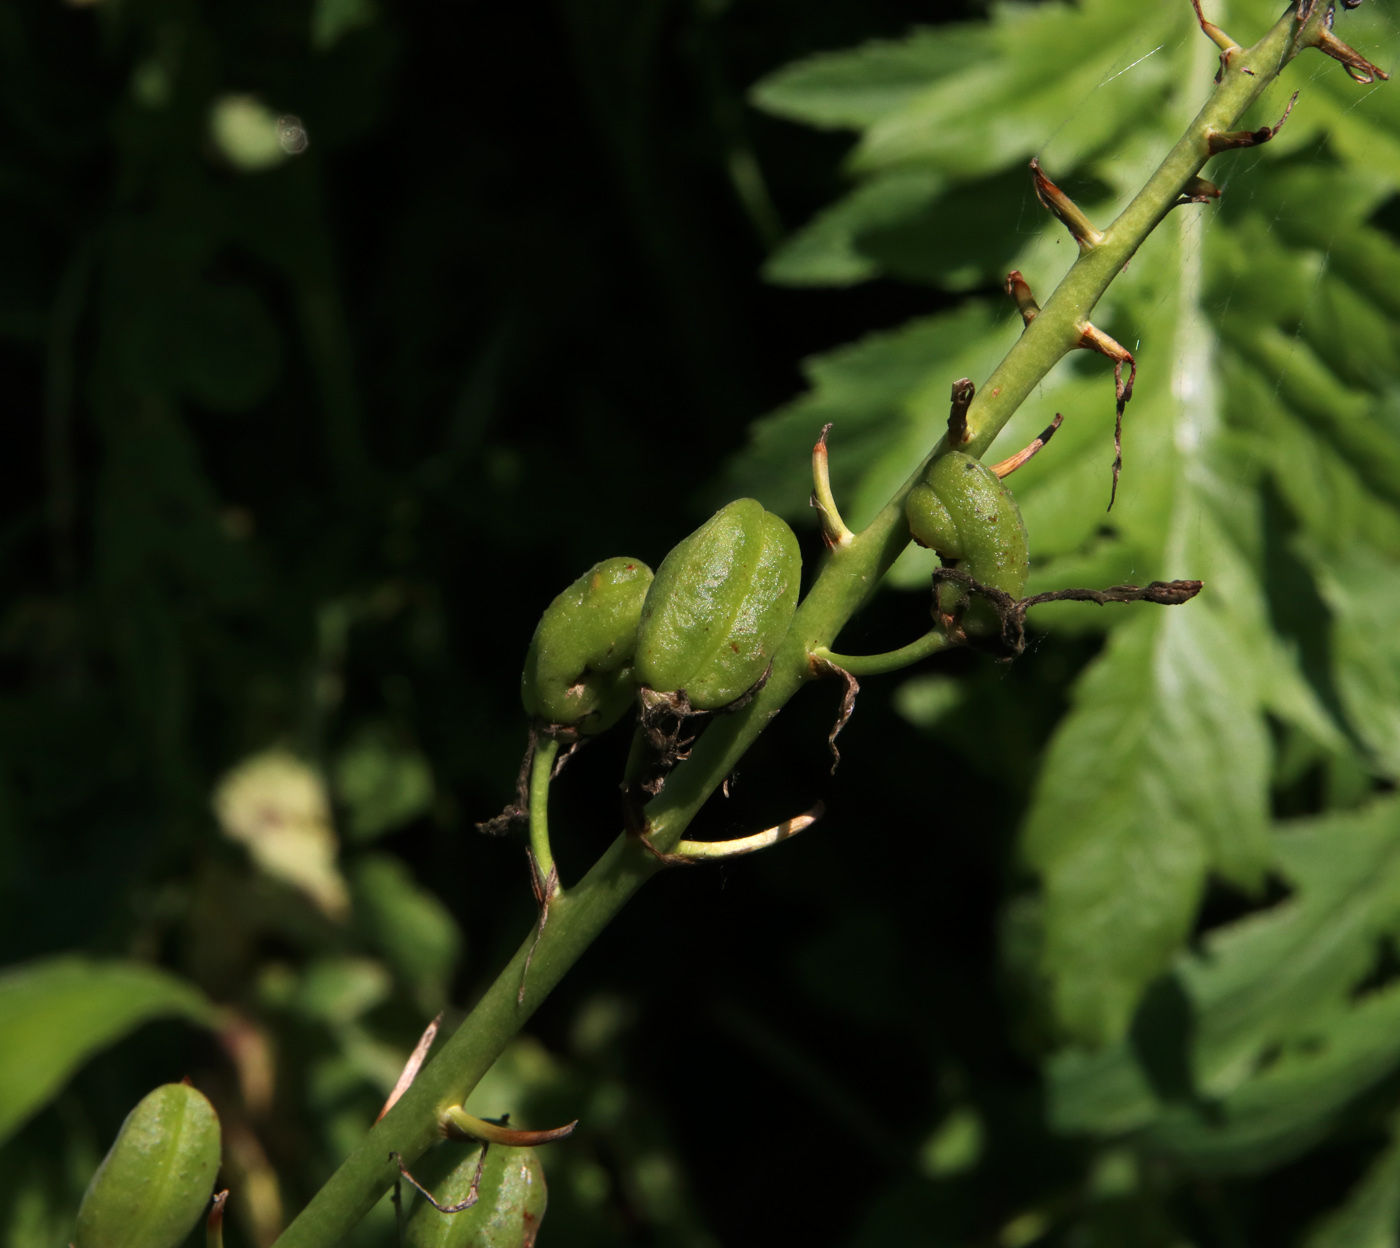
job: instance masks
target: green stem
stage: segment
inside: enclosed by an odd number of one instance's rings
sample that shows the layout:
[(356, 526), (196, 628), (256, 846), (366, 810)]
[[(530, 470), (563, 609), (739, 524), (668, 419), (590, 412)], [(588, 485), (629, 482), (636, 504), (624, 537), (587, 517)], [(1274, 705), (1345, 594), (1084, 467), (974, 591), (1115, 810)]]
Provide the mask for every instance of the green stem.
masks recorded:
[(559, 747), (558, 739), (546, 736), (538, 745), (532, 763), (529, 796), (529, 829), (531, 849), (541, 877), (547, 880), (555, 868), (548, 827), (548, 798), (552, 772)]
[[(324, 1248), (339, 1243), (388, 1189), (399, 1173), (389, 1154), (397, 1151), (409, 1166), (438, 1139), (438, 1120), (443, 1111), (462, 1102), (547, 995), (637, 888), (661, 868), (657, 859), (623, 833), (575, 887), (554, 900), (534, 955), (522, 1002), (516, 1003), (523, 963), (534, 939), (533, 930), (463, 1023), (387, 1116), (375, 1126), (283, 1234), (279, 1248)], [(968, 414), (971, 453), (981, 455), (1031, 391), (1078, 341), (1080, 328), (1113, 278), (1167, 213), (1208, 158), (1208, 133), (1230, 130), (1294, 55), (1297, 46), (1291, 9), (1255, 47), (1236, 53), (1210, 99), (1140, 193), (1105, 233), (1102, 242), (1083, 254), (977, 396)], [(742, 710), (715, 718), (645, 811), (654, 847), (671, 852), (698, 811), (794, 693), (817, 674), (812, 657), (832, 644), (843, 626), (869, 598), (908, 540), (903, 504), (927, 464), (920, 465), (867, 529), (832, 551), (775, 656), (768, 682)], [(1319, 5), (1312, 21), (1322, 21), (1326, 6)]]
[(950, 644), (945, 633), (937, 630), (932, 630), (915, 641), (897, 650), (871, 655), (846, 655), (833, 652), (824, 647), (816, 647), (812, 653), (814, 658), (822, 659), (857, 676), (879, 675), (895, 671), (911, 665), (940, 651)]
[[(967, 453), (980, 457), (1017, 409), (1048, 372), (1047, 360), (1052, 364), (1078, 346), (1081, 328), (1110, 284), (1164, 217), (1173, 209), (1186, 186), (1210, 158), (1208, 135), (1231, 131), (1301, 47), (1291, 6), (1259, 43), (1233, 54), (1216, 88), (1183, 135), (1140, 192), (1106, 231), (1100, 244), (1083, 253), (977, 395), (967, 415), (970, 437)], [(1327, 5), (1319, 3), (1308, 26), (1324, 21)]]

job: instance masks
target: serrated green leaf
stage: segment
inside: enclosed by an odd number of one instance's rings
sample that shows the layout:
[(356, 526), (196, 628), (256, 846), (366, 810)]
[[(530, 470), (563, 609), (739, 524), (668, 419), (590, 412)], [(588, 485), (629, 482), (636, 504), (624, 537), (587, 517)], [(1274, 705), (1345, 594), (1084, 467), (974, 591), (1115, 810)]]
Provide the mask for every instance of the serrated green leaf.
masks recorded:
[[(1205, 577), (1207, 593), (1169, 620), (1058, 604), (1031, 617), (1040, 627), (1110, 630), (1109, 649), (1085, 679), (1051, 747), (1027, 828), (1027, 854), (1046, 886), (1047, 942), (1043, 957), (1063, 1026), (1097, 1043), (1120, 1036), (1147, 984), (1170, 964), (1189, 930), (1210, 872), (1248, 889), (1261, 879), (1273, 751), (1268, 716), (1296, 728), (1325, 755), (1353, 750), (1300, 668), (1300, 639), (1282, 634), (1266, 603), (1261, 487), (1273, 489), (1301, 531), (1330, 552), (1358, 539), (1388, 556), (1400, 552), (1400, 248), (1369, 220), (1393, 192), (1400, 166), (1400, 110), (1395, 93), (1358, 91), (1338, 66), (1309, 53), (1259, 103), (1257, 124), (1276, 120), (1294, 84), (1304, 89), (1287, 131), (1266, 148), (1219, 157), (1207, 172), (1226, 188), (1222, 207), (1182, 209), (1150, 237), (1093, 315), (1138, 358), (1138, 386), (1124, 423), (1125, 468), (1116, 509), (1104, 516), (1112, 397), (1104, 360), (1077, 354), (1054, 370), (1000, 438), (993, 457), (1013, 452), (1060, 410), (1067, 417), (1053, 445), (1012, 480), (1029, 529), (1034, 589), (1179, 576)], [(782, 280), (848, 282), (889, 275), (952, 289), (1014, 263), (1043, 299), (1073, 257), (1067, 237), (1039, 214), (1021, 163), (1032, 153), (1106, 225), (1153, 169), (1200, 101), (1217, 56), (1183, 4), (1144, 9), (1125, 0), (1088, 0), (1084, 4), (993, 5), (986, 23), (959, 27), (941, 56), (923, 31), (903, 42), (826, 56), (771, 79), (756, 99), (771, 112), (858, 131), (852, 193), (779, 252), (771, 271)], [(806, 452), (822, 422), (835, 418), (831, 464), (839, 502), (857, 524), (885, 499), (941, 433), (947, 385), (960, 374), (983, 379), (1016, 323), (1005, 301), (983, 316), (972, 301), (959, 312), (957, 348), (899, 330), (812, 364), (815, 391), (759, 425), (755, 445), (734, 463), (729, 485), (748, 494), (781, 479), (776, 508), (794, 516), (807, 501)], [(1392, 677), (1385, 645), (1350, 641), (1334, 654), (1353, 730), (1375, 742), (1400, 733), (1383, 722)], [(959, 247), (957, 197), (965, 193), (987, 221), (1020, 214), (1018, 254)], [(1383, 19), (1345, 14), (1337, 32), (1383, 61), (1400, 51), (1400, 37)], [(1278, 16), (1263, 0), (1236, 0), (1211, 15), (1245, 43)], [(924, 551), (897, 562), (891, 584), (925, 585), (931, 560)]]
[(1072, 1033), (1099, 1044), (1122, 1034), (1144, 988), (1163, 970), (1190, 927), (1210, 868), (1246, 887), (1257, 886), (1269, 856), (1266, 842), (1268, 745), (1258, 706), (1251, 657), (1227, 623), (1202, 605), (1195, 610), (1143, 612), (1111, 640), (1076, 692), (1075, 707), (1051, 742), (1025, 831), (1025, 856), (1041, 876), (1046, 898), (1045, 968), (1052, 978), (1059, 1017)]
[(10, 1137), (26, 1120), (46, 1104), (88, 1059), (152, 1018), (176, 1016), (207, 1027), (214, 1025), (214, 1008), (195, 987), (163, 971), (136, 962), (99, 961), (65, 955), (12, 968), (0, 976), (0, 1142)]
[[(1296, 822), (1274, 836), (1274, 871), (1296, 891), (1287, 901), (1209, 934), (1199, 951), (1178, 955), (1171, 977), (1158, 983), (1133, 1025), (1131, 1038), (1096, 1052), (1069, 1049), (1051, 1063), (1051, 1118), (1063, 1130), (1113, 1134), (1171, 1123), (1156, 1138), (1188, 1151), (1223, 1158), (1244, 1138), (1262, 1147), (1277, 1134), (1280, 1149), (1364, 1085), (1386, 1074), (1400, 1054), (1371, 1020), (1372, 997), (1353, 1007), (1351, 996), (1372, 971), (1383, 936), (1400, 931), (1400, 802), (1387, 798), (1365, 810)], [(1210, 1134), (1199, 1124), (1223, 1105), (1243, 1123), (1236, 1134)], [(1266, 1059), (1277, 1052), (1291, 1055), (1286, 1074), (1260, 1090), (1247, 1091), (1274, 1070)], [(1279, 1091), (1279, 1117), (1269, 1117), (1269, 1088)], [(1334, 1044), (1339, 1054), (1314, 1067), (1307, 1064)], [(1394, 990), (1387, 989), (1373, 999), (1391, 1001)]]
[(754, 104), (770, 113), (821, 127), (862, 129), (894, 111), (937, 80), (987, 56), (992, 46), (988, 31), (980, 25), (915, 29), (902, 40), (873, 41), (854, 49), (818, 55), (785, 67), (758, 83), (751, 94)]

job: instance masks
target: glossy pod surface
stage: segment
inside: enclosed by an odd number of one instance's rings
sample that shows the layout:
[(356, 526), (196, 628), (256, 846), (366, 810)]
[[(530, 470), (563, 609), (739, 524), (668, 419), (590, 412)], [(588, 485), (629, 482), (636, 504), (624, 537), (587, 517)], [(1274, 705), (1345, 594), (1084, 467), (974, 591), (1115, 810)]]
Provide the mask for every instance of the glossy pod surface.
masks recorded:
[[(406, 1224), (405, 1248), (532, 1248), (548, 1201), (542, 1167), (534, 1150), (493, 1144), (488, 1148), (476, 1204), (458, 1213), (443, 1214), (420, 1198)], [(425, 1158), (415, 1175), (432, 1192), (440, 1205), (456, 1205), (467, 1197), (480, 1155), (480, 1147), (467, 1148), (447, 1143)]]
[(641, 560), (619, 557), (596, 564), (553, 600), (539, 622), (528, 649), (522, 679), (522, 700), (527, 712), (551, 723), (575, 726), (586, 736), (610, 727), (630, 705), (633, 692), (630, 669), (642, 606), (654, 574)]
[[(905, 514), (915, 541), (938, 552), (947, 566), (956, 565), (980, 583), (999, 589), (1016, 599), (1023, 596), (1029, 571), (1027, 534), (1019, 507), (1007, 486), (980, 462), (956, 451), (938, 458), (909, 496)], [(1000, 631), (999, 617), (986, 601), (968, 599), (967, 591), (948, 583), (940, 588), (940, 609), (949, 615), (964, 609), (963, 625), (968, 633), (985, 634)]]
[(117, 1138), (89, 1184), (78, 1213), (74, 1248), (179, 1248), (208, 1205), (220, 1163), (221, 1137), (219, 1122), (211, 1103), (199, 1092), (186, 1084), (167, 1084), (148, 1094), (126, 1118)]
[(793, 618), (800, 586), (801, 560), (796, 538), (786, 523), (751, 499), (741, 499), (727, 505), (669, 553), (657, 572), (642, 611), (634, 673), (638, 683), (660, 692), (684, 691), (694, 709), (713, 710), (735, 701), (761, 678)]

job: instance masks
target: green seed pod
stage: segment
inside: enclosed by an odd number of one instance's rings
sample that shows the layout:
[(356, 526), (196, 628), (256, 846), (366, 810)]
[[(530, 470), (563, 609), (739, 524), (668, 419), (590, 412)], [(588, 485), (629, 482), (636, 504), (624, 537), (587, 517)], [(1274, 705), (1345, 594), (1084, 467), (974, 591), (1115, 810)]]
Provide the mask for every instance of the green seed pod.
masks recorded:
[[(1027, 534), (1018, 505), (1007, 486), (981, 462), (961, 453), (951, 452), (933, 462), (922, 481), (909, 495), (905, 513), (915, 542), (935, 550), (947, 566), (956, 565), (979, 582), (1018, 598), (1023, 595), (1029, 571)], [(997, 612), (984, 599), (970, 601), (966, 589), (947, 583), (940, 588), (939, 609), (950, 615), (964, 610), (963, 627), (969, 634), (992, 635), (1001, 630)]]
[(115, 1141), (90, 1182), (79, 1209), (74, 1248), (179, 1248), (208, 1205), (220, 1163), (221, 1137), (219, 1120), (207, 1098), (189, 1084), (166, 1084), (149, 1093), (127, 1117)]
[(522, 677), (522, 699), (527, 712), (550, 723), (575, 726), (584, 735), (594, 735), (611, 726), (630, 705), (633, 695), (630, 667), (642, 605), (652, 578), (652, 570), (639, 560), (618, 557), (597, 564), (556, 597), (539, 621), (528, 650)]
[[(405, 1248), (532, 1248), (547, 1206), (547, 1191), (542, 1168), (534, 1150), (491, 1144), (487, 1150), (475, 1204), (457, 1213), (442, 1213), (425, 1200), (420, 1200), (406, 1223)], [(464, 1152), (458, 1145), (443, 1145), (425, 1158), (414, 1176), (433, 1193), (439, 1204), (450, 1207), (467, 1199), (481, 1155), (480, 1145)]]
[(659, 692), (684, 691), (694, 709), (713, 710), (735, 701), (762, 677), (796, 610), (802, 561), (796, 539), (788, 525), (752, 499), (739, 499), (725, 507), (667, 554), (646, 597), (638, 634), (634, 675), (639, 683)]

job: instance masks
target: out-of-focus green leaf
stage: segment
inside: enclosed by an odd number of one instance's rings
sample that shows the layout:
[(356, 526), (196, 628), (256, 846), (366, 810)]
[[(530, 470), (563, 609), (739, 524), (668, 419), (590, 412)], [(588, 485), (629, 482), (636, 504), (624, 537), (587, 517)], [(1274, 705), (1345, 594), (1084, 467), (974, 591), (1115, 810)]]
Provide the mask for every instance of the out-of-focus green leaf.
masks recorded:
[(330, 918), (342, 918), (349, 911), (348, 889), (337, 865), (337, 841), (330, 819), (329, 802), (322, 779), (315, 770), (289, 753), (274, 750), (256, 754), (242, 761), (220, 781), (212, 802), (226, 836), (244, 845), (257, 866), (267, 874), (301, 891)]
[(61, 1089), (77, 1069), (93, 1055), (146, 1022), (159, 1017), (177, 1016), (207, 1027), (214, 1024), (214, 1009), (199, 990), (170, 974), (135, 962), (99, 961), (67, 955), (13, 968), (0, 975), (0, 1141), (7, 1138)]
[(349, 817), (347, 831), (352, 840), (370, 840), (418, 817), (430, 807), (434, 794), (433, 774), (421, 753), (398, 743), (382, 730), (368, 726), (358, 734), (338, 757), (333, 774), (336, 795), (348, 807)]
[(1321, 593), (1332, 613), (1332, 646), (1337, 692), (1352, 727), (1369, 749), (1376, 764), (1388, 777), (1400, 777), (1400, 627), (1400, 564), (1358, 543), (1335, 553), (1325, 553), (1311, 545), (1309, 560)]
[(1096, 1052), (1069, 1050), (1051, 1064), (1052, 1118), (1063, 1130), (1111, 1133), (1147, 1128), (1155, 1140), (1209, 1165), (1248, 1169), (1250, 1150), (1258, 1147), (1260, 1159), (1288, 1153), (1347, 1099), (1386, 1073), (1396, 1054), (1394, 1039), (1385, 1032), (1398, 1006), (1393, 988), (1353, 1002), (1350, 998), (1372, 971), (1384, 937), (1400, 932), (1400, 803), (1388, 798), (1364, 810), (1305, 821), (1274, 835), (1274, 868), (1296, 894), (1268, 910), (1212, 932), (1199, 952), (1178, 956), (1171, 977), (1158, 983), (1137, 1016), (1130, 1038)]
[(382, 964), (370, 958), (356, 957), (329, 957), (317, 959), (307, 966), (292, 1002), (297, 1010), (308, 1017), (336, 1026), (352, 1023), (387, 999), (392, 989), (390, 976)]
[(754, 103), (773, 114), (825, 127), (861, 129), (907, 105), (934, 82), (986, 57), (992, 48), (988, 33), (981, 25), (972, 25), (915, 31), (903, 40), (870, 42), (857, 49), (819, 55), (780, 69), (753, 88)]
[(312, 47), (319, 52), (329, 51), (344, 35), (355, 29), (372, 24), (377, 16), (373, 0), (317, 0), (312, 9), (311, 38)]
[(460, 932), (450, 913), (436, 895), (418, 885), (409, 870), (399, 859), (387, 855), (371, 854), (358, 859), (352, 873), (352, 893), (357, 920), (365, 928), (375, 948), (383, 954), (398, 977), (416, 990), (426, 1010), (435, 1011), (442, 1007), (462, 943)]
[(283, 145), (279, 131), (278, 116), (256, 97), (244, 94), (227, 94), (215, 100), (211, 109), (209, 126), (210, 138), (217, 149), (232, 166), (242, 172), (252, 173), (274, 168), (292, 155)]
[(944, 718), (960, 704), (964, 695), (962, 685), (952, 677), (939, 675), (927, 675), (908, 679), (896, 690), (893, 701), (897, 712), (917, 728), (929, 728)]
[(1364, 999), (1354, 1010), (1322, 1020), (1306, 1042), (1290, 1048), (1255, 1078), (1247, 1081), (1217, 1103), (1200, 1106), (1172, 1105), (1144, 1135), (1145, 1143), (1180, 1158), (1190, 1168), (1206, 1172), (1256, 1173), (1286, 1162), (1316, 1143), (1353, 1100), (1386, 1076), (1400, 1059), (1400, 989), (1390, 988)]

